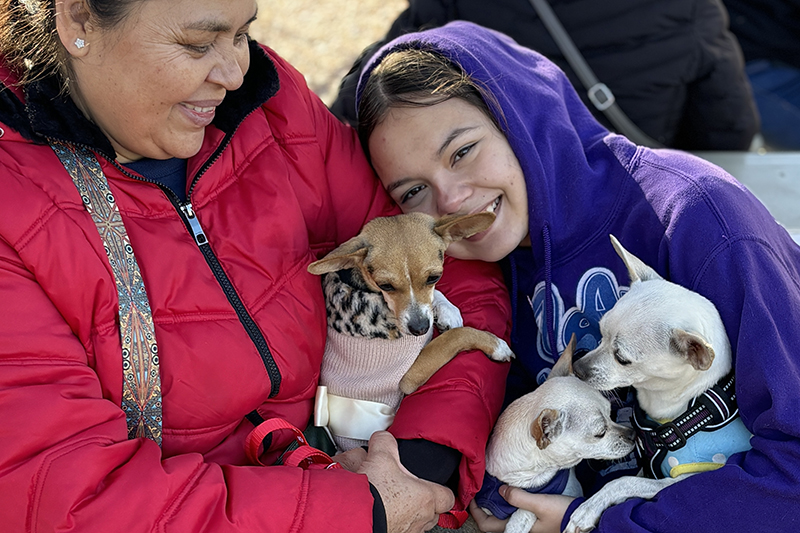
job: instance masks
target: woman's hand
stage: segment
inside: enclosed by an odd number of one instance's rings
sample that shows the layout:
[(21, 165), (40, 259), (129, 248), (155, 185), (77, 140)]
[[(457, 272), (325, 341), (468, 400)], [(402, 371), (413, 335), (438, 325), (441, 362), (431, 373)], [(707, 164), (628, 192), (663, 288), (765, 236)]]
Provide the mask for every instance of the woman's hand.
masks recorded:
[[(535, 514), (537, 518), (531, 530), (532, 533), (561, 533), (561, 525), (564, 515), (574, 498), (568, 496), (530, 493), (524, 490), (503, 485), (499, 490), (500, 495), (510, 504), (518, 508), (527, 510)], [(507, 520), (500, 520), (486, 513), (472, 501), (469, 506), (470, 512), (480, 530), (486, 533), (503, 533)]]
[[(370, 482), (380, 493), (386, 513), (388, 533), (421, 533), (435, 527), (439, 514), (450, 510), (454, 503), (454, 495), (448, 488), (431, 482), (419, 479), (408, 471), (400, 462), (396, 441), (390, 433), (382, 431), (374, 433), (370, 439), (367, 452), (356, 471), (367, 475)], [(345, 459), (351, 465), (359, 460), (361, 454), (356, 452), (358, 456)]]

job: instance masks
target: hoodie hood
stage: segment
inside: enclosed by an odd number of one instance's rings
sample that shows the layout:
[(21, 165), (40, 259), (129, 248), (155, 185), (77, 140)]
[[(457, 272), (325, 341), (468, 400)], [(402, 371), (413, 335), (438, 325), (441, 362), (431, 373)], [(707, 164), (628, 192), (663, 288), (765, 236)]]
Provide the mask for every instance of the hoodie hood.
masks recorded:
[[(572, 259), (597, 238), (607, 239), (608, 229), (623, 200), (625, 187), (631, 183), (629, 172), (620, 164), (620, 160), (630, 161), (638, 148), (623, 137), (611, 133), (599, 124), (582, 102), (568, 79), (560, 68), (539, 53), (519, 45), (504, 34), (464, 21), (455, 21), (441, 27), (402, 36), (387, 44), (374, 55), (363, 71), (357, 88), (356, 103), (360, 102), (364, 85), (373, 69), (391, 52), (406, 49), (420, 49), (438, 53), (461, 67), (465, 73), (492, 93), (496, 102), (488, 102), (521, 166), (526, 180), (534, 276), (545, 281), (545, 327), (548, 345), (557, 346), (553, 330), (554, 315), (551, 282), (554, 268)], [(513, 295), (517, 280), (510, 279)]]
[[(607, 194), (608, 188), (627, 175), (609, 145), (633, 153), (637, 148), (622, 137), (612, 134), (596, 121), (559, 67), (537, 52), (521, 46), (505, 35), (468, 22), (454, 21), (442, 27), (402, 36), (384, 46), (368, 63), (359, 81), (356, 98), (360, 101), (364, 85), (373, 69), (391, 52), (406, 49), (421, 49), (439, 53), (462, 68), (466, 73), (492, 93), (497, 101), (489, 104), (519, 161), (527, 183), (530, 231), (534, 258), (540, 267), (544, 267), (545, 244), (542, 237), (548, 226), (554, 253), (561, 255), (576, 252), (589, 235), (602, 228), (602, 215), (613, 212), (614, 196)], [(587, 226), (595, 229), (587, 235)], [(597, 205), (603, 201), (610, 205)]]

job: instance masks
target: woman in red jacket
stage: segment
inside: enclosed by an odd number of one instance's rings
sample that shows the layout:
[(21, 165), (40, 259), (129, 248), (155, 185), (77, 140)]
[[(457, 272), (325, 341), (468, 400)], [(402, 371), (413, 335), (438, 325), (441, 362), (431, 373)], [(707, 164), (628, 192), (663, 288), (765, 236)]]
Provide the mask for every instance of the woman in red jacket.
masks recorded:
[[(275, 432), (263, 444), (248, 438), (264, 420), (281, 419), (301, 428), (309, 421), (325, 338), (325, 306), (319, 281), (305, 266), (356, 233), (367, 219), (397, 211), (374, 177), (350, 128), (342, 126), (306, 87), (303, 77), (267, 48), (249, 41), (246, 30), (256, 15), (256, 0), (5, 0), (0, 3), (0, 190), (0, 495), (0, 522), (8, 531), (423, 531), (448, 509), (455, 524), (483, 478), (483, 447), (499, 410), (506, 368), (477, 353), (463, 354), (402, 403), (390, 431), (374, 435), (367, 452), (359, 451), (342, 461), (350, 470), (272, 466), (293, 438), (288, 432)], [(450, 260), (440, 286), (472, 325), (507, 337), (509, 311), (498, 270), (486, 263)]]

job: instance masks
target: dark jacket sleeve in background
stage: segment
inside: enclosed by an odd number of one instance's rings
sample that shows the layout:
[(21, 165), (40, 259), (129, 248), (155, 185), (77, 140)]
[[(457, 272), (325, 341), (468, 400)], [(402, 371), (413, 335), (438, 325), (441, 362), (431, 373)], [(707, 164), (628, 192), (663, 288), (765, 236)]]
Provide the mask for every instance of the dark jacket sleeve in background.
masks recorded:
[[(612, 2), (598, 2), (591, 0), (551, 0), (553, 10), (600, 81), (608, 85), (621, 109), (647, 134), (669, 147), (691, 150), (747, 150), (759, 128), (758, 114), (745, 73), (741, 51), (735, 38), (728, 30), (727, 14), (718, 0), (678, 0), (667, 2), (652, 0), (616, 0)], [(530, 4), (529, 0), (495, 0), (489, 10), (484, 0), (411, 0), (409, 7), (395, 20), (384, 39), (368, 47), (342, 82), (340, 93), (330, 109), (345, 122), (355, 123), (355, 89), (363, 62), (391, 39), (405, 33), (457, 19), (470, 21), (505, 33), (521, 44), (542, 53), (561, 67), (595, 116), (605, 127), (614, 130), (603, 114), (590, 104), (585, 90)]]

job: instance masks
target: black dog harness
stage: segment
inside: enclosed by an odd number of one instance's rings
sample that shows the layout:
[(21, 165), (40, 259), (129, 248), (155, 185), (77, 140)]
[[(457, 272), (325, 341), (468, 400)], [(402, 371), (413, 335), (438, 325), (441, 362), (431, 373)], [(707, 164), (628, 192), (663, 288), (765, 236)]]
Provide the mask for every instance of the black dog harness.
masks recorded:
[(734, 373), (732, 371), (711, 388), (693, 400), (682, 414), (670, 422), (660, 424), (647, 416), (637, 403), (634, 408), (632, 424), (636, 432), (636, 452), (638, 461), (646, 476), (653, 479), (666, 477), (662, 470), (661, 465), (669, 453), (685, 447), (688, 439), (699, 432), (712, 432), (729, 424), (738, 417), (738, 406), (736, 401)]

